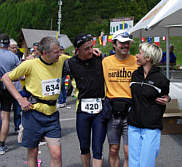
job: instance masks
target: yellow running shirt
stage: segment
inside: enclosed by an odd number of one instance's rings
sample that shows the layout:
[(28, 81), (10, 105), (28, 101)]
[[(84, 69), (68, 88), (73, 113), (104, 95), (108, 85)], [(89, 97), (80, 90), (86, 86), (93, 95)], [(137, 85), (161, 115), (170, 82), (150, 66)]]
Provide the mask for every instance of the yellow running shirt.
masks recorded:
[[(25, 84), (26, 90), (39, 98), (45, 100), (56, 100), (59, 96), (61, 88), (62, 69), (63, 67), (64, 61), (69, 58), (67, 55), (62, 55), (59, 57), (59, 61), (50, 65), (48, 65), (44, 63), (38, 58), (27, 60), (23, 62), (16, 68), (13, 71), (9, 72), (9, 76), (11, 80), (16, 80), (22, 77), (23, 76), (25, 76)], [(33, 104), (33, 109), (43, 113), (47, 115), (52, 115), (55, 111), (56, 113), (56, 106), (51, 106), (46, 104), (40, 103), (35, 103), (37, 104)]]
[(114, 55), (113, 55), (105, 58), (104, 58), (102, 62), (103, 66), (104, 77), (106, 86), (106, 96), (109, 98), (131, 98), (130, 82), (133, 71), (135, 71), (136, 70), (138, 66), (136, 61), (136, 57), (131, 55), (126, 59), (122, 60), (120, 60)]

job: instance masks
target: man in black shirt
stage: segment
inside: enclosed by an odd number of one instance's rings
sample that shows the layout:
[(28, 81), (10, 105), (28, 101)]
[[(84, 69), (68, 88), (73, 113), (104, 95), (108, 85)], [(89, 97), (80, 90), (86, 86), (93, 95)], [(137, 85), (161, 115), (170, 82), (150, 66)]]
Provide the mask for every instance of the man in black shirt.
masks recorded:
[(93, 54), (93, 45), (92, 36), (89, 34), (79, 34), (75, 39), (74, 45), (76, 50), (75, 51), (76, 55), (70, 59), (65, 62), (65, 68), (68, 73), (75, 79), (77, 88), (79, 92), (77, 100), (78, 100), (77, 113), (76, 127), (79, 140), (80, 144), (81, 156), (82, 163), (84, 167), (90, 167), (90, 146), (91, 130), (92, 132), (92, 140), (93, 162), (93, 166), (102, 167), (102, 149), (106, 134), (106, 123), (103, 116), (103, 99), (105, 95), (104, 90), (104, 82), (102, 66), (102, 57), (98, 57)]

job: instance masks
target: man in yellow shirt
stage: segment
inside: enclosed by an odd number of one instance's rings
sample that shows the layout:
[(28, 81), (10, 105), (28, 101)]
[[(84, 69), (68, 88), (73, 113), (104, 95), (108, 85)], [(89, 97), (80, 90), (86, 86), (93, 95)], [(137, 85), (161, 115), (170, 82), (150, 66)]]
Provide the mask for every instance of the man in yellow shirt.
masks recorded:
[[(38, 165), (36, 164), (38, 153), (38, 146), (40, 141), (43, 136), (48, 144), (50, 155), (50, 167), (61, 167), (61, 150), (60, 143), (61, 131), (59, 119), (59, 113), (56, 109), (56, 101), (60, 93), (61, 87), (60, 83), (62, 76), (62, 69), (64, 61), (69, 57), (65, 55), (60, 55), (60, 48), (58, 40), (55, 38), (49, 37), (45, 37), (40, 41), (39, 50), (41, 53), (41, 57), (22, 62), (19, 66), (12, 71), (5, 74), (2, 78), (3, 83), (4, 83), (11, 94), (17, 100), (21, 107), (24, 111), (22, 117), (22, 124), (23, 128), (20, 130), (23, 134), (20, 140), (21, 145), (28, 149), (28, 167), (35, 167)], [(12, 80), (17, 80), (23, 76), (25, 76), (25, 89), (23, 97), (22, 97), (12, 84)]]
[(102, 61), (103, 67), (104, 76), (106, 87), (106, 101), (109, 100), (112, 107), (112, 116), (108, 122), (107, 131), (108, 140), (109, 144), (109, 163), (111, 167), (120, 167), (120, 159), (119, 155), (121, 134), (123, 136), (124, 152), (124, 158), (125, 156), (123, 167), (128, 167), (128, 132), (127, 134), (128, 129), (126, 116), (131, 100), (130, 81), (133, 71), (137, 69), (137, 65), (135, 57), (129, 54), (130, 44), (132, 40), (129, 34), (125, 31), (121, 31), (116, 32), (113, 36), (112, 40), (113, 44), (113, 47), (115, 51), (115, 55), (108, 56)]

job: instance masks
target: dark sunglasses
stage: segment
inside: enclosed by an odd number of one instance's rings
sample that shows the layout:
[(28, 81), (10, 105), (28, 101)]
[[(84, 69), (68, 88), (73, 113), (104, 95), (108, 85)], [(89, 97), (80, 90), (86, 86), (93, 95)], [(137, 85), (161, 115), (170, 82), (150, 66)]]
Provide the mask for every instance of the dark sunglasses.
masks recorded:
[(7, 44), (9, 43), (9, 39), (2, 39), (1, 41), (0, 39), (0, 43)]
[(132, 34), (131, 36), (128, 32), (125, 32), (121, 33), (115, 36), (116, 39), (119, 35), (120, 36), (123, 38), (128, 38), (132, 39)]

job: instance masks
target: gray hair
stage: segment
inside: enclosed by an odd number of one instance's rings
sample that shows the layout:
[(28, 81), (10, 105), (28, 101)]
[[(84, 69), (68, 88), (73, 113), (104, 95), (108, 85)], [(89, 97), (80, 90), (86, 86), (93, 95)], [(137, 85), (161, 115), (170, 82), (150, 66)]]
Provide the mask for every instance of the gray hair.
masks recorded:
[(17, 45), (17, 43), (14, 39), (10, 39), (10, 45)]
[(42, 38), (40, 42), (39, 43), (38, 50), (42, 53), (44, 52), (42, 51), (50, 52), (51, 51), (54, 44), (60, 46), (60, 44), (58, 40), (56, 38), (47, 36), (47, 37)]
[(148, 43), (141, 43), (139, 46), (140, 49), (142, 50), (144, 54), (144, 58), (147, 59), (145, 58), (149, 58), (151, 59), (151, 63), (153, 64), (157, 64), (160, 63), (160, 62), (162, 58), (162, 49), (160, 47), (153, 43), (152, 44)]

